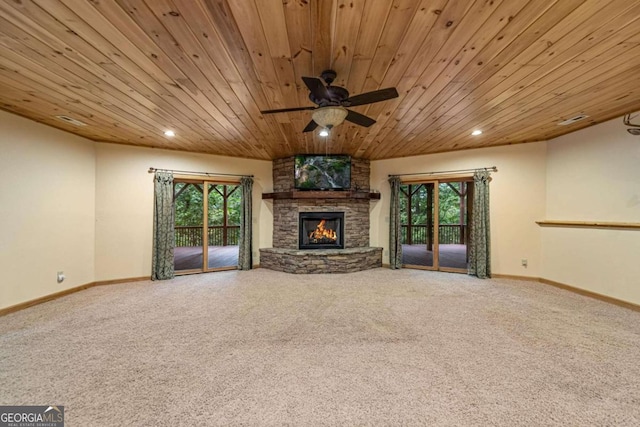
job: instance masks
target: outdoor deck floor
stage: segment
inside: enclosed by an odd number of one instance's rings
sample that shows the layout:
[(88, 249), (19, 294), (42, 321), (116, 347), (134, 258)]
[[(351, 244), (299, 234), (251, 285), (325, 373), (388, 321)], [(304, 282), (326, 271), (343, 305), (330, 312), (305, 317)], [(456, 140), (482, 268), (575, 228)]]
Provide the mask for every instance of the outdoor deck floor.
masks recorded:
[[(208, 262), (209, 269), (215, 268), (232, 267), (237, 266), (238, 260), (238, 246), (210, 246), (208, 253), (209, 257)], [(174, 265), (176, 271), (202, 268), (202, 247), (178, 247), (174, 249)], [(466, 245), (461, 245), (451, 244), (449, 245), (440, 245), (440, 251), (439, 258), (441, 267), (467, 269), (466, 254)], [(433, 252), (426, 250), (426, 245), (402, 245), (403, 249), (403, 264), (407, 265), (426, 266), (433, 266)]]
[[(466, 252), (466, 245), (456, 244), (444, 244), (440, 245), (439, 258), (440, 267), (454, 268), (463, 269), (467, 269)], [(403, 264), (407, 265), (426, 266), (433, 267), (433, 251), (427, 251), (426, 245), (407, 245), (402, 245), (403, 255)]]
[[(238, 253), (239, 249), (237, 245), (234, 246), (209, 246), (208, 251), (208, 269), (228, 267), (235, 267), (238, 263)], [(176, 247), (174, 250), (174, 267), (176, 271), (202, 268), (203, 252), (202, 247)]]

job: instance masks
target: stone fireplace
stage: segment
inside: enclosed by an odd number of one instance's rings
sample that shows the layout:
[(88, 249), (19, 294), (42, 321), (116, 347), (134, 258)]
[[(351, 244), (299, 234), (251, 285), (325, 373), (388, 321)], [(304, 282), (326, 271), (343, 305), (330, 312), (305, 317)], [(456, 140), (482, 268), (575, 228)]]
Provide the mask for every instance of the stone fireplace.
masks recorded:
[[(375, 203), (380, 193), (371, 193), (369, 185), (369, 160), (351, 158), (351, 191), (296, 191), (294, 187), (294, 157), (284, 158), (273, 161), (273, 171), (274, 193), (263, 194), (263, 199), (272, 200), (274, 221), (273, 234), (273, 248), (260, 249), (260, 260), (261, 267), (293, 273), (339, 273), (357, 271), (381, 266), (382, 258), (382, 248), (369, 246), (370, 203)], [(333, 232), (336, 238), (333, 242)]]

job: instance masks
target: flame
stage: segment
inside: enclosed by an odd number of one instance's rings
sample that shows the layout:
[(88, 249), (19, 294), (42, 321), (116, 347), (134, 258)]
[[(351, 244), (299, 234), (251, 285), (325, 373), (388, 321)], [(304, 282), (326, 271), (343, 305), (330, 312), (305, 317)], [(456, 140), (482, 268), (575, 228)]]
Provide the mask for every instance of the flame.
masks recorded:
[(332, 240), (337, 240), (337, 236), (335, 231), (331, 229), (325, 229), (326, 220), (322, 219), (315, 230), (310, 233), (309, 238), (317, 240), (325, 238)]

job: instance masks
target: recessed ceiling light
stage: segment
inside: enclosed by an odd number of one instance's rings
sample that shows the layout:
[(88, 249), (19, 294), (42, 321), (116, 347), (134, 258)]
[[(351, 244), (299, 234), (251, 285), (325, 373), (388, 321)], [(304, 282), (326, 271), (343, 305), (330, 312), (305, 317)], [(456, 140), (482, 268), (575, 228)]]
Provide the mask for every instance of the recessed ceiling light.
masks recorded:
[(585, 119), (589, 117), (588, 115), (584, 114), (580, 114), (558, 123), (557, 124), (557, 125), (564, 126), (569, 125), (578, 121), (584, 120)]
[(472, 131), (471, 135), (476, 136), (481, 135), (482, 133), (482, 131), (477, 129), (473, 131)]
[(172, 137), (175, 136), (175, 132), (171, 130), (166, 130), (164, 133), (164, 135), (168, 137)]
[(329, 134), (328, 130), (326, 129), (322, 129), (319, 133), (319, 135), (323, 137), (327, 137)]
[(86, 126), (87, 124), (78, 120), (65, 115), (59, 115), (55, 117), (70, 124), (77, 126)]

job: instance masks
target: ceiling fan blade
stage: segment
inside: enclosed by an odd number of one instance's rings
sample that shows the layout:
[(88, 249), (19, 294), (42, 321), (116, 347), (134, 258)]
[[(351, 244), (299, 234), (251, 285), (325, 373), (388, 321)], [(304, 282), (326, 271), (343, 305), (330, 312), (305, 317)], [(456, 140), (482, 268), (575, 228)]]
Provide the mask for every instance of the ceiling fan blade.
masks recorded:
[(318, 127), (318, 124), (313, 120), (311, 120), (304, 129), (303, 132), (303, 133), (310, 132), (314, 130)]
[(275, 113), (292, 112), (296, 111), (313, 110), (317, 108), (315, 107), (296, 107), (294, 108), (276, 109), (272, 110), (268, 110), (260, 111), (261, 114), (271, 114)]
[(330, 95), (325, 86), (319, 78), (313, 77), (304, 77), (303, 75), (302, 79), (310, 91), (314, 98), (318, 100), (325, 99), (330, 99)]
[(369, 127), (377, 122), (373, 119), (364, 115), (348, 109), (348, 113), (345, 119), (346, 120), (361, 126)]
[(398, 97), (399, 96), (396, 88), (387, 88), (374, 91), (368, 92), (351, 97), (344, 101), (344, 106), (356, 106), (374, 103)]

